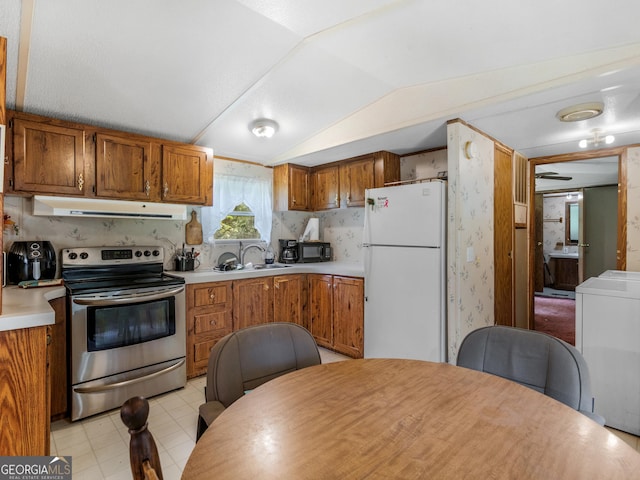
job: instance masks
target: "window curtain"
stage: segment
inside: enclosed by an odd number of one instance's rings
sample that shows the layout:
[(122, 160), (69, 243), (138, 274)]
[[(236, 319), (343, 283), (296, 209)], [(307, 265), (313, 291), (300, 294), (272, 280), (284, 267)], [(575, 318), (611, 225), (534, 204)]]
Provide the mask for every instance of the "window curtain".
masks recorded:
[(258, 230), (262, 241), (270, 242), (272, 223), (272, 182), (269, 178), (252, 177), (224, 174), (215, 174), (214, 179), (214, 195), (213, 206), (209, 209), (209, 216), (203, 211), (203, 220), (208, 220), (206, 225), (207, 237), (211, 242), (215, 242), (213, 235), (220, 226), (220, 222), (238, 205), (242, 203), (247, 205), (255, 216), (255, 226)]

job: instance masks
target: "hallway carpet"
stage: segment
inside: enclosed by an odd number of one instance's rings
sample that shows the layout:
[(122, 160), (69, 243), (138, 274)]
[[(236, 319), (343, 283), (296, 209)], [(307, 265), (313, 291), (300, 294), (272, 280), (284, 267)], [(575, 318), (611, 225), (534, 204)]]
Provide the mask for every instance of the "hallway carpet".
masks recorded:
[(565, 341), (575, 346), (575, 300), (569, 299), (543, 297), (535, 296), (535, 330), (550, 334)]

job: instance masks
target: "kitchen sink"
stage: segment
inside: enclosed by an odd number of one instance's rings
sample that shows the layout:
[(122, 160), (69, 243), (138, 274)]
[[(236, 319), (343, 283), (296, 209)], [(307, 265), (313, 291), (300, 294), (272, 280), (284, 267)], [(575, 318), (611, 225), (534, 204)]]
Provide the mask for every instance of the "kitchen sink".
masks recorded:
[(270, 269), (287, 268), (291, 266), (292, 265), (274, 264), (254, 264), (252, 269)]

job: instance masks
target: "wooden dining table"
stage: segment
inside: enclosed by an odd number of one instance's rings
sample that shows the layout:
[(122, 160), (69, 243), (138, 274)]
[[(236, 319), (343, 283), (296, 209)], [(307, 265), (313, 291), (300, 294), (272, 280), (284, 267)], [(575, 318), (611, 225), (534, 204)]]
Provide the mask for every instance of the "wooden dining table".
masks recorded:
[(447, 364), (395, 359), (364, 359), (325, 364), (298, 370), (266, 383), (239, 399), (219, 416), (197, 443), (183, 471), (182, 480), (214, 479), (415, 479), (617, 479), (640, 478), (640, 454), (606, 429), (580, 413), (549, 397), (511, 381), (495, 376)]

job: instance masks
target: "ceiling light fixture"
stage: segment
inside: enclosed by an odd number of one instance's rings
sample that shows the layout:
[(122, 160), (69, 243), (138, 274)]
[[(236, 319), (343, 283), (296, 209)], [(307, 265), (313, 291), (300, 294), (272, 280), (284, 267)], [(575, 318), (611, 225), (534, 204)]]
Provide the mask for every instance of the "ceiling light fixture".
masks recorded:
[(262, 138), (270, 138), (276, 133), (278, 129), (278, 125), (275, 121), (268, 119), (257, 119), (252, 122), (249, 127), (250, 131), (257, 137)]
[(601, 129), (593, 129), (591, 133), (592, 133), (592, 138), (588, 139), (582, 139), (578, 144), (580, 148), (586, 148), (590, 145), (597, 147), (603, 144), (610, 144), (614, 142), (616, 138), (612, 135), (603, 136), (603, 133)]
[(575, 122), (590, 119), (598, 116), (602, 114), (604, 109), (604, 104), (600, 102), (593, 102), (589, 103), (585, 103), (572, 106), (560, 110), (556, 115), (559, 120), (565, 122)]

